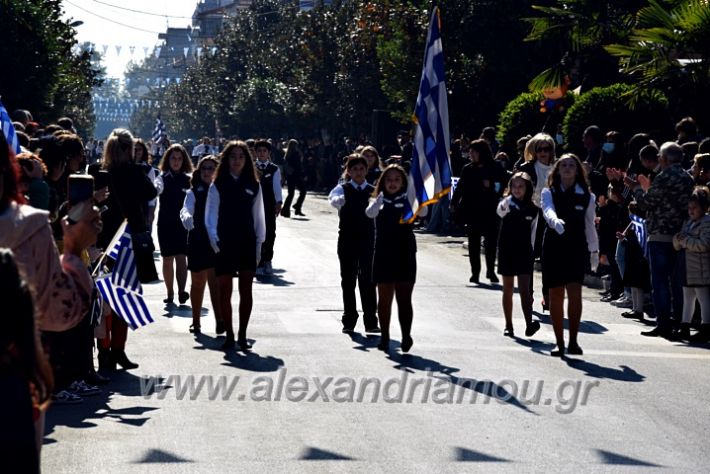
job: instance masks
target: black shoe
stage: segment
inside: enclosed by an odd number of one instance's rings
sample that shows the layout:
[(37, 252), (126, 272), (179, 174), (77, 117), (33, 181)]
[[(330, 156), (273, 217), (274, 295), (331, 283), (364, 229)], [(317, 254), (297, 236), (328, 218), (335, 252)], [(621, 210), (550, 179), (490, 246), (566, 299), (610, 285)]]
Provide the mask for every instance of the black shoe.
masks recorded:
[(496, 274), (494, 273), (489, 273), (486, 278), (492, 283), (499, 283), (499, 280)]
[(403, 337), (400, 348), (401, 348), (402, 352), (407, 353), (411, 348), (414, 342), (410, 335), (406, 337)]
[(135, 369), (139, 367), (139, 365), (129, 360), (126, 355), (124, 350), (119, 350), (113, 349), (111, 352), (111, 356), (113, 360), (116, 364), (121, 366), (125, 370)]
[(623, 294), (609, 294), (605, 296), (604, 296), (599, 300), (602, 302), (610, 302), (618, 300), (622, 295)]
[(193, 325), (195, 324), (191, 325), (190, 324), (189, 331), (190, 333), (195, 334), (201, 334), (201, 327), (198, 325)]
[(286, 208), (282, 208), (281, 213), (280, 213), (282, 217), (289, 218), (290, 216), (290, 211)]
[(180, 292), (179, 295), (178, 300), (181, 305), (188, 301), (189, 299), (189, 293), (185, 292)]
[(174, 300), (174, 298), (173, 296), (169, 296), (163, 300), (163, 303), (168, 304), (173, 304)]
[(537, 321), (533, 321), (533, 322), (528, 325), (527, 325), (525, 333), (526, 337), (532, 337), (540, 328), (541, 327), (539, 322)]
[(681, 324), (679, 329), (676, 330), (673, 335), (675, 340), (682, 341), (686, 341), (690, 339), (690, 324)]
[(600, 297), (605, 297), (611, 294), (611, 292), (610, 290), (607, 290), (599, 292), (598, 293)]
[(234, 334), (227, 333), (225, 340), (221, 346), (222, 351), (223, 350), (230, 350), (235, 348), (235, 343)]
[(672, 336), (672, 331), (670, 330), (661, 328), (657, 326), (657, 327), (649, 331), (643, 331), (639, 334), (646, 337), (661, 337), (668, 338)]
[(226, 329), (223, 322), (222, 321), (218, 321), (216, 322), (215, 333), (218, 335), (225, 333)]
[(100, 371), (116, 371), (116, 362), (112, 359), (110, 349), (99, 349), (98, 356), (98, 363)]
[(295, 210), (294, 214), (298, 216), (305, 216), (305, 214), (299, 209), (297, 210)]
[(631, 311), (628, 311), (621, 313), (621, 316), (628, 319), (644, 319), (644, 313), (642, 312)]
[(354, 332), (354, 328), (352, 327), (345, 327), (345, 325), (342, 329), (342, 333), (347, 334), (351, 334)]
[(239, 345), (240, 350), (245, 351), (249, 350), (253, 347), (252, 346), (246, 339), (239, 339), (237, 342), (238, 347)]
[(504, 331), (503, 335), (506, 337), (515, 337), (513, 328), (505, 328)]
[(705, 343), (710, 342), (710, 324), (701, 324), (700, 328), (698, 332), (692, 336), (688, 337), (688, 342), (695, 343)]
[(552, 350), (550, 354), (551, 356), (556, 357), (563, 357), (565, 353), (565, 349), (564, 347), (556, 346), (556, 349)]
[(577, 344), (573, 345), (570, 344), (567, 349), (567, 353), (571, 355), (583, 355), (583, 351), (581, 347)]
[(479, 277), (477, 276), (471, 276), (469, 280), (470, 283), (479, 284), (480, 282)]
[(85, 378), (84, 380), (91, 385), (105, 385), (110, 382), (110, 378), (101, 375), (95, 372), (90, 372)]
[(390, 342), (389, 338), (381, 338), (381, 339), (377, 347), (379, 349), (377, 350), (385, 351), (389, 351)]
[(379, 327), (375, 326), (374, 327), (368, 328), (366, 328), (366, 333), (372, 333), (377, 334), (381, 333), (381, 331)]

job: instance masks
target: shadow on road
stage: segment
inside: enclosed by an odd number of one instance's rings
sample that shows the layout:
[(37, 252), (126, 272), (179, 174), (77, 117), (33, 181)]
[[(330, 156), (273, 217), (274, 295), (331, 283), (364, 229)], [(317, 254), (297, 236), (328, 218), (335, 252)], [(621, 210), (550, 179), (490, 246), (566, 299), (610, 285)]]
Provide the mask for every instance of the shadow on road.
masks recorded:
[(607, 379), (625, 382), (643, 382), (645, 377), (626, 365), (622, 365), (618, 368), (610, 367), (606, 367), (581, 359), (564, 357), (563, 359), (569, 367), (582, 371), (589, 377)]
[[(224, 337), (212, 337), (205, 334), (196, 334), (195, 339), (199, 346), (192, 347), (197, 350), (211, 350), (223, 352), (225, 361), (222, 365), (255, 372), (274, 372), (285, 365), (282, 359), (269, 356), (264, 357), (252, 350), (245, 352), (232, 350), (224, 351), (221, 347)], [(251, 339), (247, 339), (252, 345), (256, 342)]]
[(270, 284), (274, 286), (279, 287), (293, 286), (294, 282), (284, 279), (281, 275), (285, 273), (285, 269), (273, 269), (273, 275), (256, 275), (255, 278), (256, 281), (263, 284)]

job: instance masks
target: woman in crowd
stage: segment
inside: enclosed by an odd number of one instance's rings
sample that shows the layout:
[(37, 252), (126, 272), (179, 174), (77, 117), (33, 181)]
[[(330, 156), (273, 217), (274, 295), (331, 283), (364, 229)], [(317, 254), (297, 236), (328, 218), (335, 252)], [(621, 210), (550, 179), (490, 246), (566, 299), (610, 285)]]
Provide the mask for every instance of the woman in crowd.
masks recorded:
[(557, 348), (551, 352), (552, 356), (562, 357), (565, 353), (564, 328), (564, 302), (566, 293), (568, 301), (569, 339), (568, 353), (580, 356), (583, 352), (577, 340), (582, 311), (582, 285), (585, 272), (590, 266), (594, 272), (599, 264), (598, 239), (595, 227), (595, 196), (590, 192), (583, 166), (579, 158), (572, 154), (565, 154), (555, 163), (548, 179), (548, 186), (542, 192), (541, 198), (544, 217), (548, 225), (545, 229), (542, 252), (543, 284), (549, 291), (549, 299), (550, 313), (556, 338)]
[(205, 223), (210, 243), (216, 255), (215, 272), (218, 280), (220, 307), (226, 331), (226, 338), (222, 348), (226, 350), (234, 348), (235, 341), (232, 319), (232, 310), (231, 299), (233, 287), (233, 278), (238, 272), (239, 286), (239, 326), (237, 343), (240, 349), (245, 351), (251, 348), (246, 336), (253, 304), (252, 287), (261, 246), (265, 239), (265, 220), (263, 200), (260, 187), (251, 155), (247, 145), (241, 141), (232, 141), (223, 150), (215, 179), (208, 192), (205, 214)]
[(361, 148), (360, 154), (367, 160), (368, 168), (366, 178), (367, 182), (373, 185), (376, 185), (382, 172), (382, 169), (379, 154), (375, 147), (369, 145)]
[(481, 237), (484, 238), (485, 255), (487, 272), (486, 276), (491, 283), (499, 283), (495, 271), (499, 219), (496, 213), (496, 209), (505, 183), (504, 171), (494, 162), (490, 146), (485, 140), (480, 139), (472, 141), (469, 148), (470, 163), (464, 166), (457, 186), (452, 198), (451, 206), (453, 211), (466, 226), (469, 243), (469, 258), (471, 269), (470, 282), (478, 284), (481, 270), (480, 255)]
[[(107, 250), (109, 244), (118, 230), (123, 220), (127, 220), (132, 239), (138, 276), (141, 283), (147, 283), (158, 279), (154, 263), (152, 243), (147, 225), (147, 202), (156, 197), (156, 189), (144, 172), (133, 160), (135, 146), (133, 136), (126, 129), (115, 129), (106, 141), (102, 163), (103, 170), (108, 172), (109, 196), (106, 204), (108, 209), (103, 213), (104, 227), (97, 244), (100, 248)], [(119, 317), (112, 313), (106, 320), (106, 336), (99, 339), (99, 368), (106, 370), (114, 370), (117, 364), (126, 369), (139, 367), (130, 361), (125, 354), (125, 348), (128, 325)]]
[[(135, 140), (134, 160), (137, 164), (142, 165), (144, 171), (152, 182), (154, 182), (158, 176), (158, 170), (152, 166), (151, 161), (152, 161), (146, 145), (141, 138)], [(157, 198), (154, 198), (148, 201), (148, 229), (152, 231), (157, 203)]]
[(193, 321), (189, 331), (198, 335), (201, 331), (200, 321), (205, 285), (209, 285), (211, 299), (216, 321), (216, 333), (221, 334), (225, 331), (221, 315), (220, 301), (218, 297), (218, 285), (214, 269), (215, 263), (215, 254), (210, 244), (205, 225), (205, 208), (209, 189), (219, 162), (215, 155), (206, 155), (199, 161), (191, 179), (191, 189), (187, 191), (183, 207), (180, 212), (180, 217), (184, 227), (188, 231), (187, 250), (187, 263), (188, 269), (191, 273), (191, 288), (190, 293)]
[(159, 167), (162, 174), (155, 180), (159, 195), (160, 205), (158, 216), (158, 238), (161, 255), (163, 259), (163, 276), (167, 292), (165, 304), (172, 304), (174, 300), (174, 280), (177, 280), (179, 304), (184, 304), (189, 298), (189, 294), (185, 291), (187, 276), (187, 233), (180, 219), (180, 214), (187, 192), (190, 188), (190, 174), (193, 168), (187, 152), (182, 145), (176, 144), (170, 146), (164, 154)]
[(288, 143), (285, 155), (285, 173), (288, 192), (287, 196), (281, 211), (282, 217), (290, 217), (290, 211), (296, 189), (299, 191), (299, 196), (293, 207), (296, 216), (304, 216), (302, 208), (306, 195), (306, 187), (304, 179), (303, 166), (303, 157), (297, 140), (291, 139)]

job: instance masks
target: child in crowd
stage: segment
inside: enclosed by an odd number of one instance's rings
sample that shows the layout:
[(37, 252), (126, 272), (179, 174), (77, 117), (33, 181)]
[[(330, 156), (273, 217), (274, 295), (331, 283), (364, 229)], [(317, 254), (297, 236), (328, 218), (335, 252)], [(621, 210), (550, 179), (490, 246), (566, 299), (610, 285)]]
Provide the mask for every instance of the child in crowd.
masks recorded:
[(237, 343), (240, 349), (245, 351), (251, 348), (246, 335), (253, 304), (252, 288), (253, 280), (266, 231), (265, 227), (264, 206), (261, 190), (249, 148), (243, 141), (231, 141), (224, 149), (221, 155), (216, 177), (208, 192), (205, 215), (205, 223), (210, 243), (216, 255), (215, 271), (218, 283), (221, 315), (226, 329), (226, 339), (221, 348), (226, 350), (234, 348), (235, 340), (232, 322), (232, 310), (231, 299), (233, 287), (233, 278), (238, 272), (239, 284), (239, 326)]
[(167, 297), (164, 302), (172, 305), (174, 297), (173, 283), (176, 278), (178, 287), (178, 298), (181, 305), (189, 299), (189, 295), (185, 290), (187, 275), (187, 233), (180, 219), (180, 211), (184, 202), (186, 193), (190, 188), (190, 177), (193, 167), (186, 150), (179, 143), (170, 146), (164, 154), (159, 166), (161, 173), (156, 180), (160, 203), (157, 226), (160, 249), (163, 260), (163, 276), (167, 291)]
[(348, 157), (345, 174), (351, 179), (336, 186), (330, 193), (328, 198), (331, 205), (339, 210), (339, 228), (337, 252), (340, 263), (341, 284), (344, 309), (342, 319), (343, 333), (352, 333), (359, 316), (357, 310), (355, 292), (356, 282), (359, 287), (366, 332), (376, 333), (380, 332), (376, 313), (377, 307), (377, 299), (375, 287), (372, 281), (372, 272), (374, 241), (374, 223), (365, 213), (369, 203), (369, 198), (375, 188), (366, 181), (368, 167), (366, 159), (357, 153)]
[(567, 350), (568, 354), (583, 355), (577, 340), (582, 311), (582, 285), (585, 272), (590, 265), (593, 272), (599, 265), (598, 239), (595, 227), (595, 196), (590, 190), (582, 164), (578, 157), (572, 154), (565, 154), (555, 163), (548, 179), (548, 186), (542, 192), (541, 199), (544, 218), (548, 224), (543, 238), (542, 257), (542, 267), (543, 285), (549, 289), (550, 304), (550, 313), (556, 338), (557, 348), (551, 352), (551, 356), (562, 357), (565, 353), (564, 330), (564, 301), (566, 292), (568, 301), (569, 332), (570, 338)]
[(389, 331), (393, 296), (397, 298), (398, 314), (402, 335), (401, 350), (408, 353), (413, 343), (411, 332), (413, 313), (411, 298), (416, 276), (416, 242), (412, 224), (400, 222), (407, 208), (407, 175), (400, 165), (389, 165), (381, 174), (374, 191), (375, 200), (366, 210), (367, 216), (375, 220), (375, 245), (373, 269), (373, 280), (377, 284), (378, 300), (378, 312), (382, 334), (378, 349), (385, 351), (389, 350), (390, 335)]
[(200, 317), (205, 285), (209, 285), (210, 294), (216, 321), (216, 333), (221, 334), (225, 332), (221, 315), (217, 281), (214, 269), (215, 263), (215, 254), (210, 245), (205, 224), (205, 208), (209, 189), (219, 162), (215, 156), (207, 155), (200, 160), (191, 180), (191, 189), (187, 191), (183, 207), (180, 212), (180, 217), (184, 227), (188, 231), (187, 246), (187, 263), (188, 269), (191, 273), (191, 286), (190, 293), (193, 321), (189, 331), (196, 334), (201, 332)]
[[(679, 266), (684, 270), (681, 275), (683, 279), (683, 305), (682, 322), (677, 335), (679, 340), (690, 340), (694, 342), (707, 342), (710, 338), (710, 217), (707, 213), (710, 203), (710, 189), (704, 186), (696, 186), (688, 202), (688, 209), (689, 219), (684, 223), (680, 232), (674, 236), (673, 241), (674, 248), (680, 251), (679, 260)], [(694, 313), (696, 300), (700, 303), (702, 325), (699, 332), (694, 336), (690, 337), (690, 324)]]
[(283, 199), (282, 194), (281, 175), (279, 167), (270, 161), (271, 155), (271, 146), (269, 142), (265, 140), (260, 140), (255, 143), (256, 162), (255, 163), (258, 175), (264, 202), (266, 230), (266, 239), (261, 249), (260, 262), (256, 272), (262, 271), (266, 275), (272, 275), (273, 272), (272, 263), (276, 233), (276, 218), (281, 213)]
[[(512, 316), (514, 281), (517, 276), (521, 304), (526, 324), (525, 336), (530, 337), (540, 329), (540, 323), (532, 320), (532, 296), (530, 290), (530, 280), (533, 272), (534, 250), (539, 209), (532, 201), (534, 187), (530, 176), (524, 172), (518, 172), (513, 175), (508, 185), (507, 196), (498, 204), (497, 213), (502, 219), (498, 243), (498, 271), (503, 277), (503, 292), (502, 303), (506, 324), (504, 336), (514, 337)], [(529, 240), (525, 240), (523, 236), (529, 236)]]

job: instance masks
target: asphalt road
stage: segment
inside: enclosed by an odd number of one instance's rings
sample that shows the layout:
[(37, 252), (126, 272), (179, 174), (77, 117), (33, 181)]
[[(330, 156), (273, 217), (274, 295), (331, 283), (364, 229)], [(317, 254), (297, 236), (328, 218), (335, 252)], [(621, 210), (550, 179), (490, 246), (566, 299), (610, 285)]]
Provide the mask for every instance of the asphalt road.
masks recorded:
[[(549, 318), (541, 316), (542, 328), (531, 340), (526, 339), (519, 304), (515, 300), (516, 339), (504, 338), (500, 287), (475, 287), (468, 283), (468, 265), (462, 238), (418, 234), (418, 279), (414, 293), (414, 346), (408, 356), (396, 348), (388, 355), (375, 349), (379, 338), (365, 336), (361, 320), (354, 336), (340, 334), (342, 308), (336, 252), (337, 217), (323, 196), (308, 196), (304, 210), (308, 217), (278, 220), (274, 278), (262, 278), (254, 287), (254, 308), (248, 336), (255, 341), (252, 353), (220, 351), (221, 338), (215, 338), (210, 301), (206, 298), (202, 327), (204, 334), (197, 339), (187, 332), (191, 320), (189, 306), (165, 309), (163, 283), (143, 286), (156, 322), (129, 335), (127, 353), (141, 368), (129, 372), (117, 371), (102, 395), (85, 399), (81, 405), (52, 407), (48, 415), (42, 462), (44, 472), (283, 472), (524, 471), (626, 471), (646, 468), (706, 472), (710, 464), (708, 398), (710, 352), (707, 346), (694, 347), (638, 336), (645, 325), (619, 317), (620, 310), (598, 301), (596, 290), (586, 288), (581, 343), (586, 355), (562, 360), (548, 356), (554, 340)], [(399, 329), (393, 317), (393, 340), (399, 341)]]

